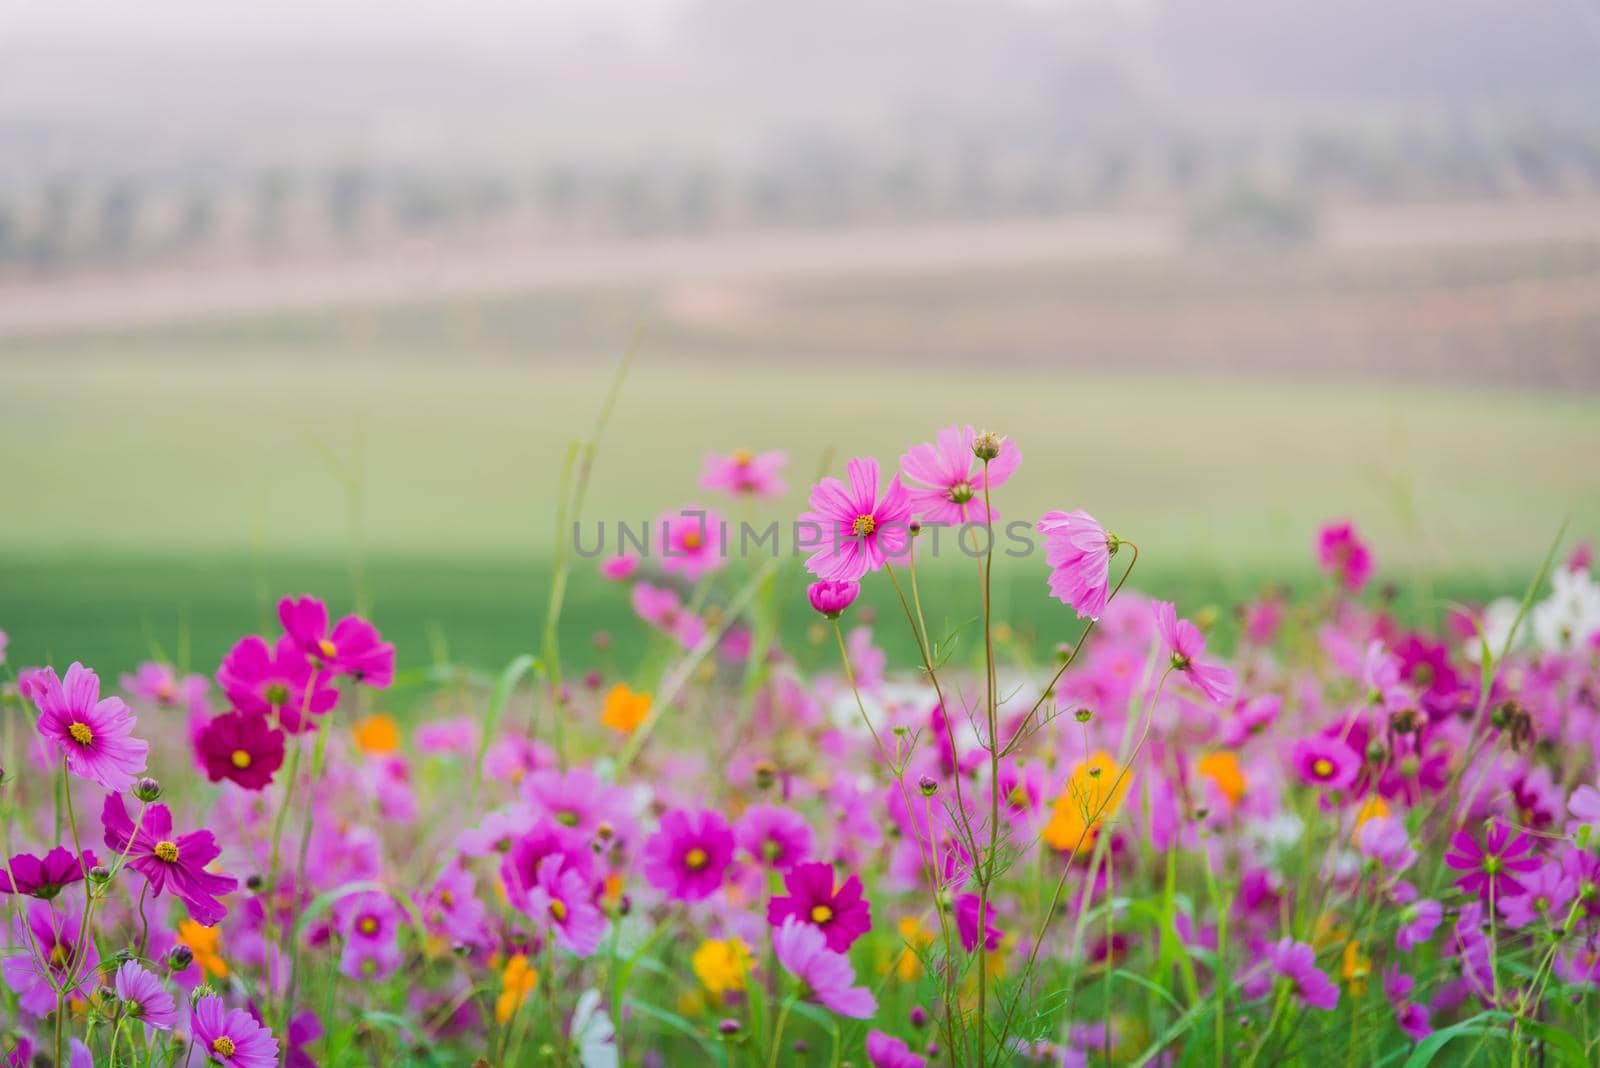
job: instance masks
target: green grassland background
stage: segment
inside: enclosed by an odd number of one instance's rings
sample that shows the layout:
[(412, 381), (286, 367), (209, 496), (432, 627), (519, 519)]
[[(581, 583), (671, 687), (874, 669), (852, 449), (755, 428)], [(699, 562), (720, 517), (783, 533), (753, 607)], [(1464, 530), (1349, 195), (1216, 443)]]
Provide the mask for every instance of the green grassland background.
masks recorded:
[[(1092, 349), (1018, 355), (995, 339), (997, 322), (1076, 294), (1105, 307), (1107, 279), (1079, 270), (1073, 279), (976, 278), (961, 298), (947, 276), (874, 281), (874, 288), (842, 287), (831, 301), (814, 285), (778, 294), (768, 329), (800, 342), (694, 325), (662, 313), (662, 293), (642, 287), (401, 303), (0, 342), (0, 627), (11, 634), (11, 665), (81, 658), (109, 674), (153, 653), (208, 672), (236, 635), (265, 627), (278, 594), (314, 591), (342, 612), (360, 602), (399, 646), (402, 669), (447, 658), (489, 669), (538, 644), (548, 589), (563, 455), (569, 442), (589, 435), (621, 354), (639, 346), (594, 465), (585, 519), (636, 523), (687, 503), (713, 503), (735, 518), (791, 520), (817, 471), (867, 453), (892, 466), (905, 447), (957, 422), (1014, 436), (1025, 461), (996, 503), (1004, 518), (1033, 518), (1046, 509), (1085, 507), (1145, 550), (1135, 585), (1195, 609), (1227, 606), (1276, 582), (1311, 587), (1313, 535), (1324, 519), (1353, 518), (1375, 546), (1382, 578), (1398, 585), (1403, 611), (1422, 618), (1446, 601), (1520, 592), (1563, 522), (1574, 539), (1600, 532), (1600, 397), (1478, 373), (1468, 351), (1460, 373), (1388, 374), (1311, 359), (1298, 371), (1259, 372), (1220, 361), (1095, 360)], [(578, 560), (569, 596), (564, 644), (570, 662), (626, 667), (645, 643), (625, 594)], [(788, 497), (762, 509), (727, 507), (695, 487), (704, 452), (742, 448), (790, 452)], [(1069, 611), (1045, 598), (1043, 556), (999, 563), (999, 608), (1023, 633), (1049, 645), (1076, 633)], [(954, 628), (977, 611), (968, 562), (958, 556), (926, 574), (938, 617)], [(1134, 287), (1155, 315), (1175, 302), (1231, 300), (1212, 278)], [(1356, 269), (1317, 280), (1316, 293), (1360, 294), (1370, 282)], [(942, 338), (932, 356), (884, 337)], [(802, 604), (802, 574), (791, 566), (781, 594)], [(794, 612), (789, 637), (804, 650), (809, 619)], [(1462, 273), (1439, 269), (1432, 289), (1448, 292)], [(863, 323), (860, 353), (848, 341), (852, 313)], [(598, 629), (615, 639), (604, 656), (588, 640)], [(880, 626), (897, 656), (909, 653), (892, 627)], [(885, 612), (894, 602), (874, 589), (867, 601)]]

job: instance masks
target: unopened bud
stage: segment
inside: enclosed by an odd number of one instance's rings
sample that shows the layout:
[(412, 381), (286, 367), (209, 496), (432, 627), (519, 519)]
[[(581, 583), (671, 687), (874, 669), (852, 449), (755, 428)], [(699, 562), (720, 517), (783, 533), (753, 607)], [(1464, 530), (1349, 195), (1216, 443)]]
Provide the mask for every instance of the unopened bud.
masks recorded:
[(193, 962), (193, 951), (186, 945), (181, 944), (176, 946), (167, 954), (166, 961), (168, 967), (171, 972), (180, 972), (188, 968)]
[(162, 793), (162, 787), (158, 780), (151, 777), (142, 777), (133, 784), (132, 792), (138, 800), (148, 803), (158, 800)]
[(972, 447), (973, 453), (977, 458), (986, 462), (996, 459), (1000, 454), (1003, 438), (996, 433), (985, 431), (974, 439)]
[(771, 788), (777, 777), (777, 769), (770, 761), (759, 761), (754, 768), (754, 782), (758, 789), (765, 790)]
[(910, 1010), (909, 1019), (912, 1026), (919, 1029), (925, 1026), (928, 1021), (928, 1015), (925, 1009), (920, 1005), (916, 1005)]
[(1078, 709), (1074, 714), (1075, 721), (1081, 724), (1087, 724), (1093, 717), (1093, 711), (1086, 707)]
[(739, 1020), (732, 1018), (724, 1018), (718, 1024), (718, 1030), (720, 1034), (726, 1037), (731, 1037), (737, 1035), (742, 1028)]
[(106, 883), (110, 880), (112, 873), (106, 866), (97, 864), (90, 868), (87, 874), (89, 879), (93, 882), (100, 884)]
[(918, 785), (921, 792), (925, 797), (930, 797), (937, 793), (938, 787), (938, 783), (935, 779), (928, 775), (924, 774), (919, 779)]

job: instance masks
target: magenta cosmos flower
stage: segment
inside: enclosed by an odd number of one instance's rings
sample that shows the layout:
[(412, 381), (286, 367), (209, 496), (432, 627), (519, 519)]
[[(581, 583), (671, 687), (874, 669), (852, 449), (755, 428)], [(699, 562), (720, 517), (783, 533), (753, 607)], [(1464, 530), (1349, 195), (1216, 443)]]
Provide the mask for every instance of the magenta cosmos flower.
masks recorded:
[(152, 1028), (170, 1030), (177, 1021), (176, 1005), (173, 997), (163, 986), (157, 977), (138, 963), (130, 960), (120, 966), (115, 977), (115, 987), (121, 1010), (126, 1016)]
[(992, 489), (1004, 483), (1020, 464), (1020, 452), (1010, 439), (999, 439), (997, 454), (985, 464), (974, 452), (974, 443), (979, 434), (969, 425), (961, 427), (951, 426), (938, 431), (935, 442), (913, 445), (900, 459), (900, 470), (907, 482), (912, 511), (925, 523), (957, 526), (970, 522), (992, 522), (998, 515), (997, 511), (986, 515), (984, 507), (985, 488)]
[(1295, 996), (1309, 1006), (1329, 1011), (1336, 1007), (1339, 999), (1338, 986), (1316, 966), (1315, 953), (1310, 945), (1285, 937), (1272, 948), (1269, 959), (1274, 974), (1289, 981)]
[(270, 783), (283, 762), (285, 753), (285, 735), (271, 726), (263, 714), (234, 711), (211, 719), (205, 724), (196, 740), (196, 748), (210, 780), (215, 783), (227, 778), (247, 790), (261, 790)]
[(340, 973), (352, 979), (380, 981), (395, 973), (403, 961), (398, 934), (406, 919), (400, 908), (386, 891), (370, 890), (351, 895), (341, 900), (336, 909), (336, 927), (344, 939), (339, 962)]
[(925, 1068), (927, 1062), (922, 1056), (912, 1053), (905, 1041), (881, 1031), (873, 1030), (868, 1033), (865, 1047), (868, 1060), (872, 1068)]
[(51, 849), (43, 858), (27, 853), (14, 854), (5, 865), (0, 867), (0, 893), (14, 893), (46, 900), (54, 897), (66, 886), (83, 880), (87, 871), (99, 862), (92, 851), (84, 851), (80, 857), (62, 845)]
[[(953, 904), (959, 937), (965, 950), (971, 954), (978, 945), (980, 927), (979, 921), (981, 900), (977, 893), (965, 893), (957, 896)], [(985, 951), (994, 951), (999, 947), (1004, 935), (1003, 931), (994, 924), (994, 905), (990, 900), (987, 910), (986, 922), (982, 926)]]
[(105, 844), (117, 855), (127, 854), (127, 865), (145, 876), (156, 895), (169, 888), (189, 909), (194, 919), (204, 926), (215, 926), (229, 911), (218, 899), (238, 887), (233, 876), (214, 874), (204, 868), (222, 852), (208, 829), (175, 836), (170, 811), (162, 804), (147, 805), (137, 829), (128, 814), (121, 795), (111, 793), (104, 802), (102, 816)]
[(815, 926), (824, 934), (828, 949), (841, 954), (872, 928), (870, 904), (863, 898), (861, 880), (853, 873), (841, 884), (836, 885), (834, 869), (827, 863), (811, 862), (794, 865), (783, 877), (788, 894), (774, 897), (768, 903), (767, 915), (769, 924), (777, 928), (792, 919)]
[(1351, 592), (1359, 592), (1370, 578), (1373, 568), (1371, 554), (1365, 543), (1358, 536), (1352, 523), (1344, 522), (1324, 526), (1318, 536), (1318, 556), (1321, 567)]
[(68, 669), (64, 680), (58, 679), (53, 669), (45, 668), (36, 676), (35, 702), (41, 714), (37, 726), (38, 731), (64, 760), (69, 771), (112, 792), (130, 789), (135, 777), (145, 770), (149, 743), (130, 736), (137, 721), (121, 698), (111, 697), (100, 699), (97, 674), (75, 661)]
[(715, 511), (695, 506), (686, 506), (678, 511), (663, 514), (658, 520), (662, 570), (670, 574), (678, 574), (691, 583), (726, 566), (726, 525), (722, 517)]
[(1517, 877), (1528, 875), (1538, 870), (1541, 861), (1533, 854), (1533, 841), (1529, 836), (1515, 831), (1496, 821), (1490, 821), (1486, 827), (1482, 845), (1469, 831), (1461, 830), (1456, 832), (1444, 857), (1447, 866), (1464, 874), (1456, 880), (1456, 886), (1466, 893), (1478, 895), (1487, 902), (1492, 894), (1501, 898), (1525, 893), (1525, 887)]
[(1214, 703), (1223, 704), (1232, 699), (1235, 686), (1234, 674), (1230, 669), (1213, 661), (1202, 660), (1206, 648), (1205, 640), (1198, 628), (1192, 622), (1176, 617), (1175, 607), (1171, 602), (1155, 601), (1153, 606), (1158, 629), (1170, 653), (1172, 667), (1185, 675), (1192, 684)]
[(809, 858), (813, 848), (813, 835), (807, 822), (791, 809), (770, 804), (755, 804), (746, 809), (735, 826), (736, 841), (757, 863), (776, 871), (783, 871)]
[(380, 689), (386, 688), (392, 683), (395, 651), (393, 645), (382, 641), (379, 631), (369, 622), (354, 615), (343, 616), (329, 632), (327, 610), (324, 602), (309, 596), (285, 598), (278, 605), (280, 620), (287, 634), (312, 661), (323, 669), (353, 677), (356, 681)]
[(814, 610), (830, 619), (837, 619), (856, 600), (860, 590), (859, 583), (852, 581), (821, 580), (810, 585), (807, 591), (809, 601)]
[(1297, 741), (1291, 750), (1291, 761), (1303, 782), (1326, 789), (1345, 789), (1354, 783), (1360, 773), (1363, 757), (1348, 745), (1335, 738), (1319, 736)]
[(607, 924), (604, 912), (594, 904), (593, 884), (586, 874), (567, 865), (563, 856), (549, 856), (538, 864), (535, 883), (527, 893), (527, 907), (530, 915), (553, 931), (558, 944), (578, 957), (588, 957), (597, 950), (604, 936)]
[(1051, 569), (1047, 582), (1052, 596), (1076, 609), (1079, 616), (1097, 620), (1104, 613), (1109, 591), (1109, 561), (1121, 543), (1084, 510), (1069, 512), (1051, 511), (1042, 516), (1036, 527), (1045, 538), (1046, 560)]
[(646, 842), (643, 855), (643, 872), (648, 881), (674, 898), (687, 901), (700, 900), (709, 896), (719, 888), (734, 851), (734, 837), (721, 815), (711, 811), (689, 812), (675, 808), (662, 815), (660, 830)]
[(44, 1017), (56, 1008), (56, 989), (67, 984), (71, 977), (70, 997), (86, 998), (84, 984), (93, 978), (99, 959), (92, 937), (79, 947), (77, 943), (83, 920), (82, 907), (55, 907), (50, 902), (36, 900), (29, 903), (25, 921), (20, 915), (13, 920), (13, 949), (0, 960), (0, 971), (11, 990), (17, 994), (21, 1008), (35, 1016)]
[(727, 455), (708, 453), (705, 457), (700, 483), (703, 489), (727, 493), (736, 497), (754, 497), (758, 499), (773, 499), (781, 496), (787, 488), (779, 475), (788, 458), (786, 451), (776, 450), (757, 454), (741, 449)]
[(327, 714), (338, 701), (339, 695), (328, 672), (314, 671), (305, 654), (291, 636), (283, 635), (272, 648), (260, 636), (250, 636), (240, 640), (224, 658), (215, 677), (235, 710), (273, 716), (289, 733), (299, 733), (311, 725), (301, 723), (302, 711), (315, 715)]
[(824, 935), (818, 928), (791, 918), (773, 933), (774, 951), (781, 965), (802, 983), (804, 993), (835, 1013), (858, 1019), (868, 1019), (877, 1011), (877, 1003), (872, 993), (865, 987), (854, 986), (855, 975), (848, 957), (829, 949)]
[(910, 497), (898, 477), (892, 478), (880, 498), (879, 493), (880, 474), (877, 460), (857, 457), (847, 463), (848, 486), (831, 477), (822, 478), (811, 490), (809, 511), (802, 513), (797, 522), (807, 531), (806, 545), (821, 544), (806, 562), (807, 569), (821, 579), (856, 581), (869, 571), (876, 571), (905, 554), (909, 543)]
[(243, 1009), (227, 1010), (221, 998), (212, 994), (199, 999), (195, 1004), (192, 1016), (193, 1039), (196, 1047), (213, 1062), (229, 1068), (276, 1068), (280, 1046), (270, 1031)]

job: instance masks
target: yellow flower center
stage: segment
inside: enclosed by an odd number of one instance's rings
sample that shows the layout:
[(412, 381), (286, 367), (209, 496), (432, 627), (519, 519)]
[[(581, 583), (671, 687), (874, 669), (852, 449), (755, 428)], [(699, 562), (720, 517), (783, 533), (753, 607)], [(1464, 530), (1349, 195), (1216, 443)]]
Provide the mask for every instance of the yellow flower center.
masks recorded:
[(331, 640), (325, 638), (318, 641), (318, 648), (324, 658), (331, 659), (337, 657), (337, 648)]
[(746, 466), (750, 464), (754, 458), (751, 452), (745, 449), (736, 449), (732, 455), (733, 462), (740, 466)]
[(559, 899), (552, 899), (549, 904), (549, 911), (552, 918), (558, 922), (565, 922), (568, 915), (568, 909), (564, 902)]
[(93, 732), (89, 726), (80, 722), (72, 722), (68, 728), (68, 735), (81, 746), (89, 746), (94, 738)]
[(236, 1045), (230, 1037), (225, 1035), (215, 1038), (211, 1044), (212, 1051), (224, 1058), (232, 1058), (236, 1051)]
[(697, 550), (703, 543), (703, 538), (699, 531), (696, 529), (689, 531), (683, 535), (682, 542), (685, 549), (692, 550)]
[(810, 916), (813, 922), (820, 925), (830, 922), (834, 915), (833, 911), (829, 905), (819, 904), (812, 908)]
[(455, 900), (453, 892), (445, 890), (440, 893), (439, 901), (441, 905), (446, 908), (454, 907)]
[(175, 843), (163, 839), (154, 846), (153, 853), (157, 858), (167, 863), (175, 863), (179, 858), (179, 850)]
[(874, 516), (869, 514), (860, 514), (853, 521), (852, 528), (854, 535), (858, 537), (866, 537), (872, 535), (876, 529), (876, 520)]
[(235, 768), (243, 770), (249, 768), (252, 762), (252, 758), (249, 752), (244, 749), (235, 749), (231, 755), (231, 762)]
[(358, 923), (358, 928), (362, 934), (369, 936), (373, 935), (378, 931), (379, 927), (378, 921), (374, 918), (370, 916), (364, 916)]
[(1326, 778), (1332, 775), (1334, 770), (1334, 766), (1332, 762), (1326, 758), (1317, 758), (1312, 765), (1312, 770), (1315, 775), (1320, 778)]
[(65, 968), (69, 962), (71, 954), (65, 945), (58, 942), (52, 949), (49, 956), (50, 966), (55, 969)]
[(685, 854), (685, 864), (691, 871), (697, 871), (705, 867), (709, 859), (705, 850), (698, 847), (693, 847)]

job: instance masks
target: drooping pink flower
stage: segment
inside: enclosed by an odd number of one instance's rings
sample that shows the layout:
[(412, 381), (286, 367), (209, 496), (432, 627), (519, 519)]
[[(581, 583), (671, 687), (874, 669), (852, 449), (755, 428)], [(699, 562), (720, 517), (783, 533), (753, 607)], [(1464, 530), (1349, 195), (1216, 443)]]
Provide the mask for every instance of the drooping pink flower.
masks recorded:
[(222, 999), (214, 994), (198, 998), (192, 1014), (193, 1043), (204, 1055), (225, 1068), (276, 1068), (280, 1045), (271, 1032), (243, 1009), (227, 1010)]
[(1070, 512), (1053, 511), (1043, 514), (1036, 528), (1045, 538), (1046, 560), (1051, 569), (1047, 582), (1051, 595), (1074, 608), (1081, 617), (1097, 620), (1104, 613), (1109, 591), (1109, 560), (1118, 548), (1119, 540), (1107, 532), (1088, 512), (1077, 510)]
[(162, 1030), (170, 1030), (177, 1021), (176, 1001), (154, 974), (135, 961), (128, 960), (119, 967), (115, 977), (115, 987), (119, 1001), (119, 1009), (127, 1016), (146, 1026)]
[(1350, 592), (1359, 592), (1370, 578), (1373, 568), (1371, 554), (1366, 544), (1360, 539), (1350, 522), (1327, 524), (1319, 531), (1318, 546), (1319, 562), (1323, 570), (1331, 575)]
[(339, 697), (330, 672), (314, 668), (293, 637), (284, 634), (272, 648), (259, 635), (242, 638), (222, 660), (216, 678), (234, 708), (242, 712), (270, 715), (289, 733), (299, 733), (311, 727), (310, 722), (302, 722), (302, 714), (323, 715), (333, 708)]
[(1347, 788), (1355, 782), (1361, 770), (1363, 757), (1348, 745), (1336, 738), (1320, 736), (1298, 740), (1291, 749), (1291, 761), (1303, 782), (1331, 790)]
[(634, 585), (631, 596), (634, 609), (640, 617), (662, 632), (672, 637), (685, 649), (694, 647), (704, 638), (705, 626), (700, 617), (684, 608), (678, 594), (672, 590), (641, 581)]
[(568, 867), (562, 855), (546, 857), (538, 865), (535, 884), (527, 894), (527, 911), (530, 916), (553, 931), (558, 944), (580, 958), (592, 955), (598, 948), (604, 936), (607, 924), (604, 912), (594, 903), (593, 882), (584, 872)]
[(774, 931), (773, 939), (775, 954), (780, 964), (800, 981), (808, 995), (830, 1010), (844, 1016), (861, 1019), (870, 1018), (877, 1010), (876, 998), (866, 987), (854, 986), (855, 974), (848, 957), (829, 949), (824, 935), (818, 928), (791, 918)]
[(196, 740), (196, 749), (211, 782), (219, 782), (225, 778), (248, 790), (263, 790), (285, 760), (285, 735), (270, 725), (264, 714), (234, 711), (208, 720)]
[(211, 873), (205, 868), (222, 853), (211, 831), (203, 830), (175, 836), (169, 809), (161, 803), (146, 806), (137, 828), (127, 812), (121, 793), (107, 795), (101, 812), (105, 843), (116, 855), (126, 855), (128, 866), (144, 875), (156, 895), (169, 888), (186, 905), (194, 919), (205, 926), (215, 926), (229, 911), (217, 898), (232, 892), (239, 885), (233, 876)]
[[(55, 846), (43, 858), (27, 853), (14, 854), (6, 864), (0, 867), (0, 893), (15, 893), (46, 900), (53, 898), (66, 886), (83, 880), (87, 871), (98, 863), (95, 853), (86, 850), (80, 856), (63, 846)], [(16, 885), (11, 882), (14, 876)]]
[(724, 874), (732, 859), (735, 844), (732, 832), (719, 814), (708, 810), (696, 812), (674, 809), (662, 815), (659, 831), (646, 842), (642, 860), (644, 875), (651, 884), (677, 900), (693, 901), (707, 898), (721, 886)]
[(1232, 670), (1218, 663), (1202, 659), (1206, 646), (1205, 639), (1197, 627), (1187, 619), (1178, 619), (1172, 602), (1154, 601), (1153, 607), (1158, 630), (1170, 653), (1172, 667), (1185, 675), (1190, 682), (1214, 703), (1222, 704), (1231, 700), (1235, 689), (1235, 679)]
[(0, 971), (24, 1011), (42, 1019), (56, 1008), (56, 989), (72, 982), (68, 993), (75, 998), (86, 998), (85, 985), (93, 980), (99, 957), (92, 937), (78, 944), (83, 917), (81, 905), (64, 904), (60, 908), (45, 900), (29, 901), (25, 919), (21, 916), (14, 917), (12, 945), (15, 951), (9, 951), (0, 958)]
[(994, 924), (994, 906), (992, 900), (988, 903), (984, 922), (980, 924), (980, 907), (983, 903), (977, 893), (962, 893), (955, 898), (954, 909), (959, 937), (965, 950), (970, 953), (975, 951), (979, 941), (981, 930), (986, 951), (992, 951), (998, 948), (1003, 937), (1003, 931)]
[(34, 700), (41, 714), (36, 729), (58, 755), (65, 758), (67, 769), (73, 774), (99, 784), (104, 789), (115, 792), (130, 788), (135, 777), (145, 770), (149, 743), (131, 736), (137, 720), (120, 697), (99, 698), (99, 681), (95, 673), (75, 661), (68, 669), (64, 680), (59, 680), (53, 670), (46, 668), (36, 679), (38, 690)]
[(998, 454), (985, 465), (973, 451), (978, 434), (971, 425), (946, 427), (939, 431), (934, 442), (914, 445), (900, 458), (900, 469), (907, 483), (912, 510), (924, 524), (942, 524), (956, 526), (971, 522), (991, 522), (998, 517), (998, 509), (986, 515), (984, 501), (986, 485), (989, 490), (1004, 483), (1020, 464), (1021, 456), (1014, 442), (1008, 438), (999, 440)]
[(369, 622), (355, 615), (344, 616), (329, 631), (326, 605), (318, 599), (305, 595), (298, 598), (283, 598), (278, 605), (279, 617), (285, 631), (314, 663), (329, 671), (350, 676), (358, 682), (379, 689), (387, 688), (392, 683), (395, 651), (393, 645), (382, 641), (379, 631)]
[(911, 499), (898, 477), (892, 479), (879, 497), (880, 475), (876, 459), (858, 457), (847, 464), (849, 485), (827, 476), (813, 486), (809, 499), (810, 509), (799, 517), (798, 525), (804, 529), (804, 547), (817, 549), (806, 561), (806, 568), (821, 579), (857, 581), (867, 572), (880, 570), (889, 562), (903, 557), (910, 542)]
[(787, 487), (779, 475), (788, 458), (786, 451), (777, 450), (756, 454), (741, 449), (727, 455), (708, 453), (705, 457), (700, 483), (703, 489), (727, 493), (736, 497), (751, 497), (768, 500), (782, 496)]
[(838, 581), (822, 580), (809, 585), (807, 592), (810, 603), (814, 610), (830, 619), (837, 619), (856, 599), (860, 591), (859, 583), (851, 581)]
[(766, 804), (755, 804), (748, 807), (735, 825), (736, 843), (756, 862), (775, 871), (783, 871), (808, 859), (813, 850), (813, 836), (809, 825), (799, 814), (788, 808)]
[(1316, 966), (1315, 952), (1310, 945), (1284, 937), (1272, 949), (1269, 959), (1271, 968), (1276, 975), (1289, 981), (1294, 996), (1307, 1005), (1327, 1011), (1335, 1009), (1339, 999), (1339, 990), (1336, 984)]
[(1456, 832), (1444, 857), (1446, 866), (1465, 873), (1456, 880), (1456, 886), (1468, 894), (1476, 893), (1486, 902), (1492, 893), (1500, 899), (1522, 893), (1526, 890), (1518, 877), (1528, 875), (1538, 870), (1541, 861), (1533, 854), (1533, 841), (1529, 836), (1515, 831), (1496, 820), (1491, 820), (1486, 827), (1482, 845), (1471, 833), (1464, 830)]
[(841, 954), (872, 927), (870, 904), (864, 898), (860, 878), (853, 873), (837, 886), (833, 866), (825, 863), (809, 862), (795, 865), (784, 874), (784, 881), (788, 894), (773, 896), (768, 903), (767, 916), (769, 924), (777, 928), (792, 919), (813, 925), (823, 932), (829, 949)]

